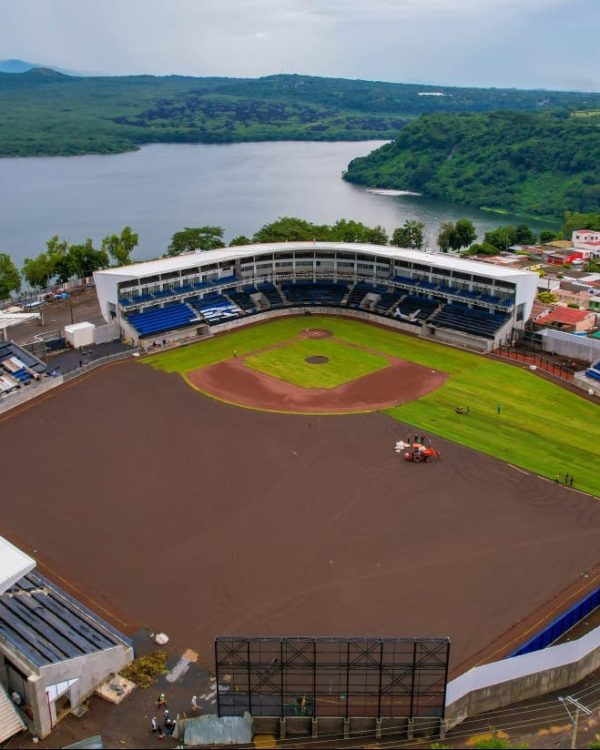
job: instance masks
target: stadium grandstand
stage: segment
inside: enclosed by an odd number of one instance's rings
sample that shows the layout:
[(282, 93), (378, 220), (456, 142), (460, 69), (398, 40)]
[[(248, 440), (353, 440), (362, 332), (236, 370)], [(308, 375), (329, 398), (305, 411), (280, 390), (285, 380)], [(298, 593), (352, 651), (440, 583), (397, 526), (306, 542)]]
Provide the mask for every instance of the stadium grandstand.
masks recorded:
[(477, 351), (488, 351), (511, 340), (513, 329), (523, 327), (530, 314), (539, 277), (533, 272), (510, 269), (452, 256), (376, 245), (321, 242), (293, 242), (242, 246), (182, 255), (95, 272), (94, 277), (102, 313), (108, 322), (118, 321), (124, 337), (148, 348), (159, 343), (181, 341), (218, 332), (277, 315), (311, 311), (355, 316)]

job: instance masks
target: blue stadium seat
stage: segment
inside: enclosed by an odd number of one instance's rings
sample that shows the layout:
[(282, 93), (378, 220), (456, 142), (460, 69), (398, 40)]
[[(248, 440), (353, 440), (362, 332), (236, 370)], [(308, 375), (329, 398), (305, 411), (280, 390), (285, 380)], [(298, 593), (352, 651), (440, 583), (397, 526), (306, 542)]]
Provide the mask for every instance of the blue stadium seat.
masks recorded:
[(127, 319), (142, 337), (180, 328), (189, 325), (197, 320), (197, 316), (188, 305), (181, 303), (172, 303), (160, 308), (153, 307), (142, 312), (135, 312), (127, 315)]

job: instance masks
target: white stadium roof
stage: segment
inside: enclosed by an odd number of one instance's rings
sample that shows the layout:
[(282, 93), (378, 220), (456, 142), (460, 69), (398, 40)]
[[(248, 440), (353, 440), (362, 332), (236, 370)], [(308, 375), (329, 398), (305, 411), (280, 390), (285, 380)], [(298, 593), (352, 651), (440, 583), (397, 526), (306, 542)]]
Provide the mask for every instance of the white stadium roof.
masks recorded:
[(23, 552), (2, 537), (0, 537), (0, 595), (35, 567), (36, 561), (28, 555)]
[(490, 277), (494, 277), (506, 279), (512, 276), (521, 276), (527, 272), (515, 269), (496, 266), (479, 261), (461, 258), (445, 253), (428, 253), (422, 251), (370, 244), (304, 241), (247, 245), (192, 253), (103, 270), (95, 273), (96, 275), (120, 277), (122, 281), (196, 267), (201, 264), (235, 260), (247, 256), (256, 256), (287, 251), (308, 251), (312, 250), (353, 252), (415, 262)]

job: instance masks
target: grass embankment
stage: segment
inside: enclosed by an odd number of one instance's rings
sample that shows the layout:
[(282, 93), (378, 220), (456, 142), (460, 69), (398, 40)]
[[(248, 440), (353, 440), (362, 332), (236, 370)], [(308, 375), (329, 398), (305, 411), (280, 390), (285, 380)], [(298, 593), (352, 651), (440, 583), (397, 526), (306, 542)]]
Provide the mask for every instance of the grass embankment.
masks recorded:
[[(247, 366), (304, 388), (333, 388), (386, 367), (388, 363), (387, 358), (329, 339), (302, 339), (280, 347), (249, 356), (245, 362)], [(329, 361), (323, 364), (312, 364), (305, 361), (307, 357), (322, 356), (327, 357)]]
[[(309, 321), (303, 317), (285, 319), (241, 330), (176, 351), (154, 355), (143, 360), (158, 369), (180, 373), (230, 358), (234, 352), (248, 354), (258, 349), (291, 339), (308, 326), (332, 330), (337, 338), (446, 372), (451, 375), (442, 387), (421, 399), (394, 407), (386, 412), (392, 417), (429, 432), (483, 452), (547, 477), (567, 473), (574, 475), (576, 488), (600, 496), (600, 412), (597, 406), (562, 388), (535, 375), (527, 369), (497, 362), (458, 350), (346, 319), (314, 316)], [(456, 415), (455, 409), (458, 405), (470, 407), (470, 416)]]

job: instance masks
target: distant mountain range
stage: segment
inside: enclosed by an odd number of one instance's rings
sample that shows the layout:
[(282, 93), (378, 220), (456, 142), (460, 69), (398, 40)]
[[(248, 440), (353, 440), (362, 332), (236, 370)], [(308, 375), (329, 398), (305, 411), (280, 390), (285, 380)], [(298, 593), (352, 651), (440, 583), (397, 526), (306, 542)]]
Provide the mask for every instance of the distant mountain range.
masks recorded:
[(50, 65), (38, 63), (34, 63), (19, 59), (8, 59), (4, 60), (0, 60), (0, 72), (9, 73), (23, 73), (35, 68), (49, 69), (66, 75), (78, 76), (83, 75), (79, 72), (73, 71)]

